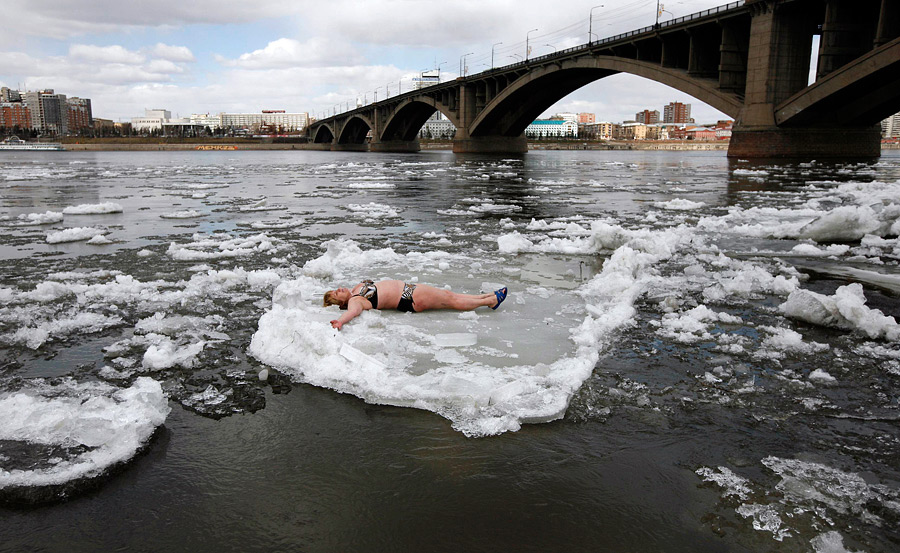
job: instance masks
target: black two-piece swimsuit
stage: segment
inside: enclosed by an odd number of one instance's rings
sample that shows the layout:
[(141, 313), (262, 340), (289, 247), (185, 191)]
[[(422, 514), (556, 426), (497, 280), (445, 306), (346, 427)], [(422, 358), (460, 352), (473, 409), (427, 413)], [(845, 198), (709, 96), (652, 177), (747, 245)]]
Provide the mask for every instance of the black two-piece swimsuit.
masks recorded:
[[(415, 284), (404, 283), (404, 288), (396, 310), (403, 312), (416, 312), (413, 305), (413, 291), (417, 288)], [(353, 295), (362, 297), (370, 301), (373, 309), (378, 309), (378, 301), (377, 288), (373, 280), (364, 280), (358, 294)]]

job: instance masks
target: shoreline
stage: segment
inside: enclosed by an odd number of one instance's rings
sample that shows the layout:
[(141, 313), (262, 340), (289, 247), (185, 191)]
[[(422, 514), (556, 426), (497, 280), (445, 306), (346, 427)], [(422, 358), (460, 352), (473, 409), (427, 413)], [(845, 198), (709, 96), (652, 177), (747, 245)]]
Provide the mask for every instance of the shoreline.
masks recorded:
[[(281, 143), (147, 143), (110, 142), (106, 143), (63, 143), (64, 151), (230, 151), (253, 150), (272, 150), (331, 151), (318, 144)], [(528, 142), (529, 151), (550, 150), (629, 150), (652, 151), (727, 151), (729, 142), (657, 141), (609, 141), (605, 142), (577, 141), (566, 141), (562, 142)], [(420, 143), (421, 151), (442, 150), (452, 150), (452, 142), (424, 142)], [(882, 150), (900, 150), (900, 144), (882, 144)]]

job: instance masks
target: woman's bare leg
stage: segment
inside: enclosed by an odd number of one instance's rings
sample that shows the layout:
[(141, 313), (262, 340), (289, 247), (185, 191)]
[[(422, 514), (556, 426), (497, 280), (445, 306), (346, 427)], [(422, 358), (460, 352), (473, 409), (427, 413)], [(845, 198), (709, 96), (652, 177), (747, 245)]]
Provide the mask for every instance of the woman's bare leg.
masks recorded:
[(497, 296), (493, 293), (473, 295), (457, 293), (447, 290), (419, 284), (416, 288), (413, 297), (413, 304), (416, 311), (422, 311), (432, 309), (449, 309), (467, 311), (482, 307), (494, 307), (497, 303)]

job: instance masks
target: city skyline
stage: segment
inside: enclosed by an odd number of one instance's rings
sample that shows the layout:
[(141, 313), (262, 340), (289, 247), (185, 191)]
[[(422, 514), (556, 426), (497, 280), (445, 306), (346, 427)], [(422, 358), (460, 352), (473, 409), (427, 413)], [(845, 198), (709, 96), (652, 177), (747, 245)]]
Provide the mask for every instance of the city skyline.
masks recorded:
[[(385, 88), (396, 94), (397, 81), (403, 79), (404, 91), (412, 87), (412, 77), (439, 64), (444, 80), (457, 77), (464, 57), (469, 74), (489, 69), (493, 46), (495, 66), (507, 65), (525, 56), (526, 37), (533, 57), (586, 42), (589, 28), (597, 39), (654, 23), (656, 0), (606, 0), (599, 9), (593, 1), (567, 3), (564, 8), (546, 1), (516, 2), (503, 1), (484, 5), (466, 0), (446, 3), (379, 1), (360, 3), (342, 0), (323, 6), (308, 2), (262, 1), (251, 6), (241, 2), (195, 2), (185, 5), (168, 1), (122, 5), (104, 1), (76, 7), (58, 1), (16, 5), (17, 16), (0, 22), (0, 86), (33, 90), (51, 88), (93, 99), (95, 117), (126, 121), (147, 109), (162, 108), (184, 117), (192, 113), (253, 112), (265, 109), (282, 109), (316, 116), (362, 99), (384, 98)], [(637, 110), (676, 101), (694, 104), (694, 117), (699, 123), (725, 118), (720, 112), (681, 92), (639, 77), (620, 74), (588, 85), (546, 109), (545, 115), (563, 111), (596, 113), (602, 119), (629, 120)], [(663, 21), (726, 3), (717, 0), (664, 1)]]

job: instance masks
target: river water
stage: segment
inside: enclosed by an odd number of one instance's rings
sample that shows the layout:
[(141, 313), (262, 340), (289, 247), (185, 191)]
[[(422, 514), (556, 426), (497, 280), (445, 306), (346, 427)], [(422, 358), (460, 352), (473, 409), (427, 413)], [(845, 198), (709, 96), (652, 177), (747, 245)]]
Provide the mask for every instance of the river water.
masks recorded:
[[(894, 551), (900, 544), (900, 324), (900, 156), (891, 152), (875, 163), (758, 163), (726, 159), (724, 152), (532, 152), (520, 157), (461, 156), (443, 152), (397, 155), (293, 152), (16, 153), (0, 156), (0, 551), (194, 550), (199, 551), (549, 551)], [(497, 311), (405, 313), (369, 310), (338, 333), (327, 324), (339, 312), (321, 307), (322, 292), (366, 279), (396, 278), (475, 294), (508, 286), (510, 295)]]

